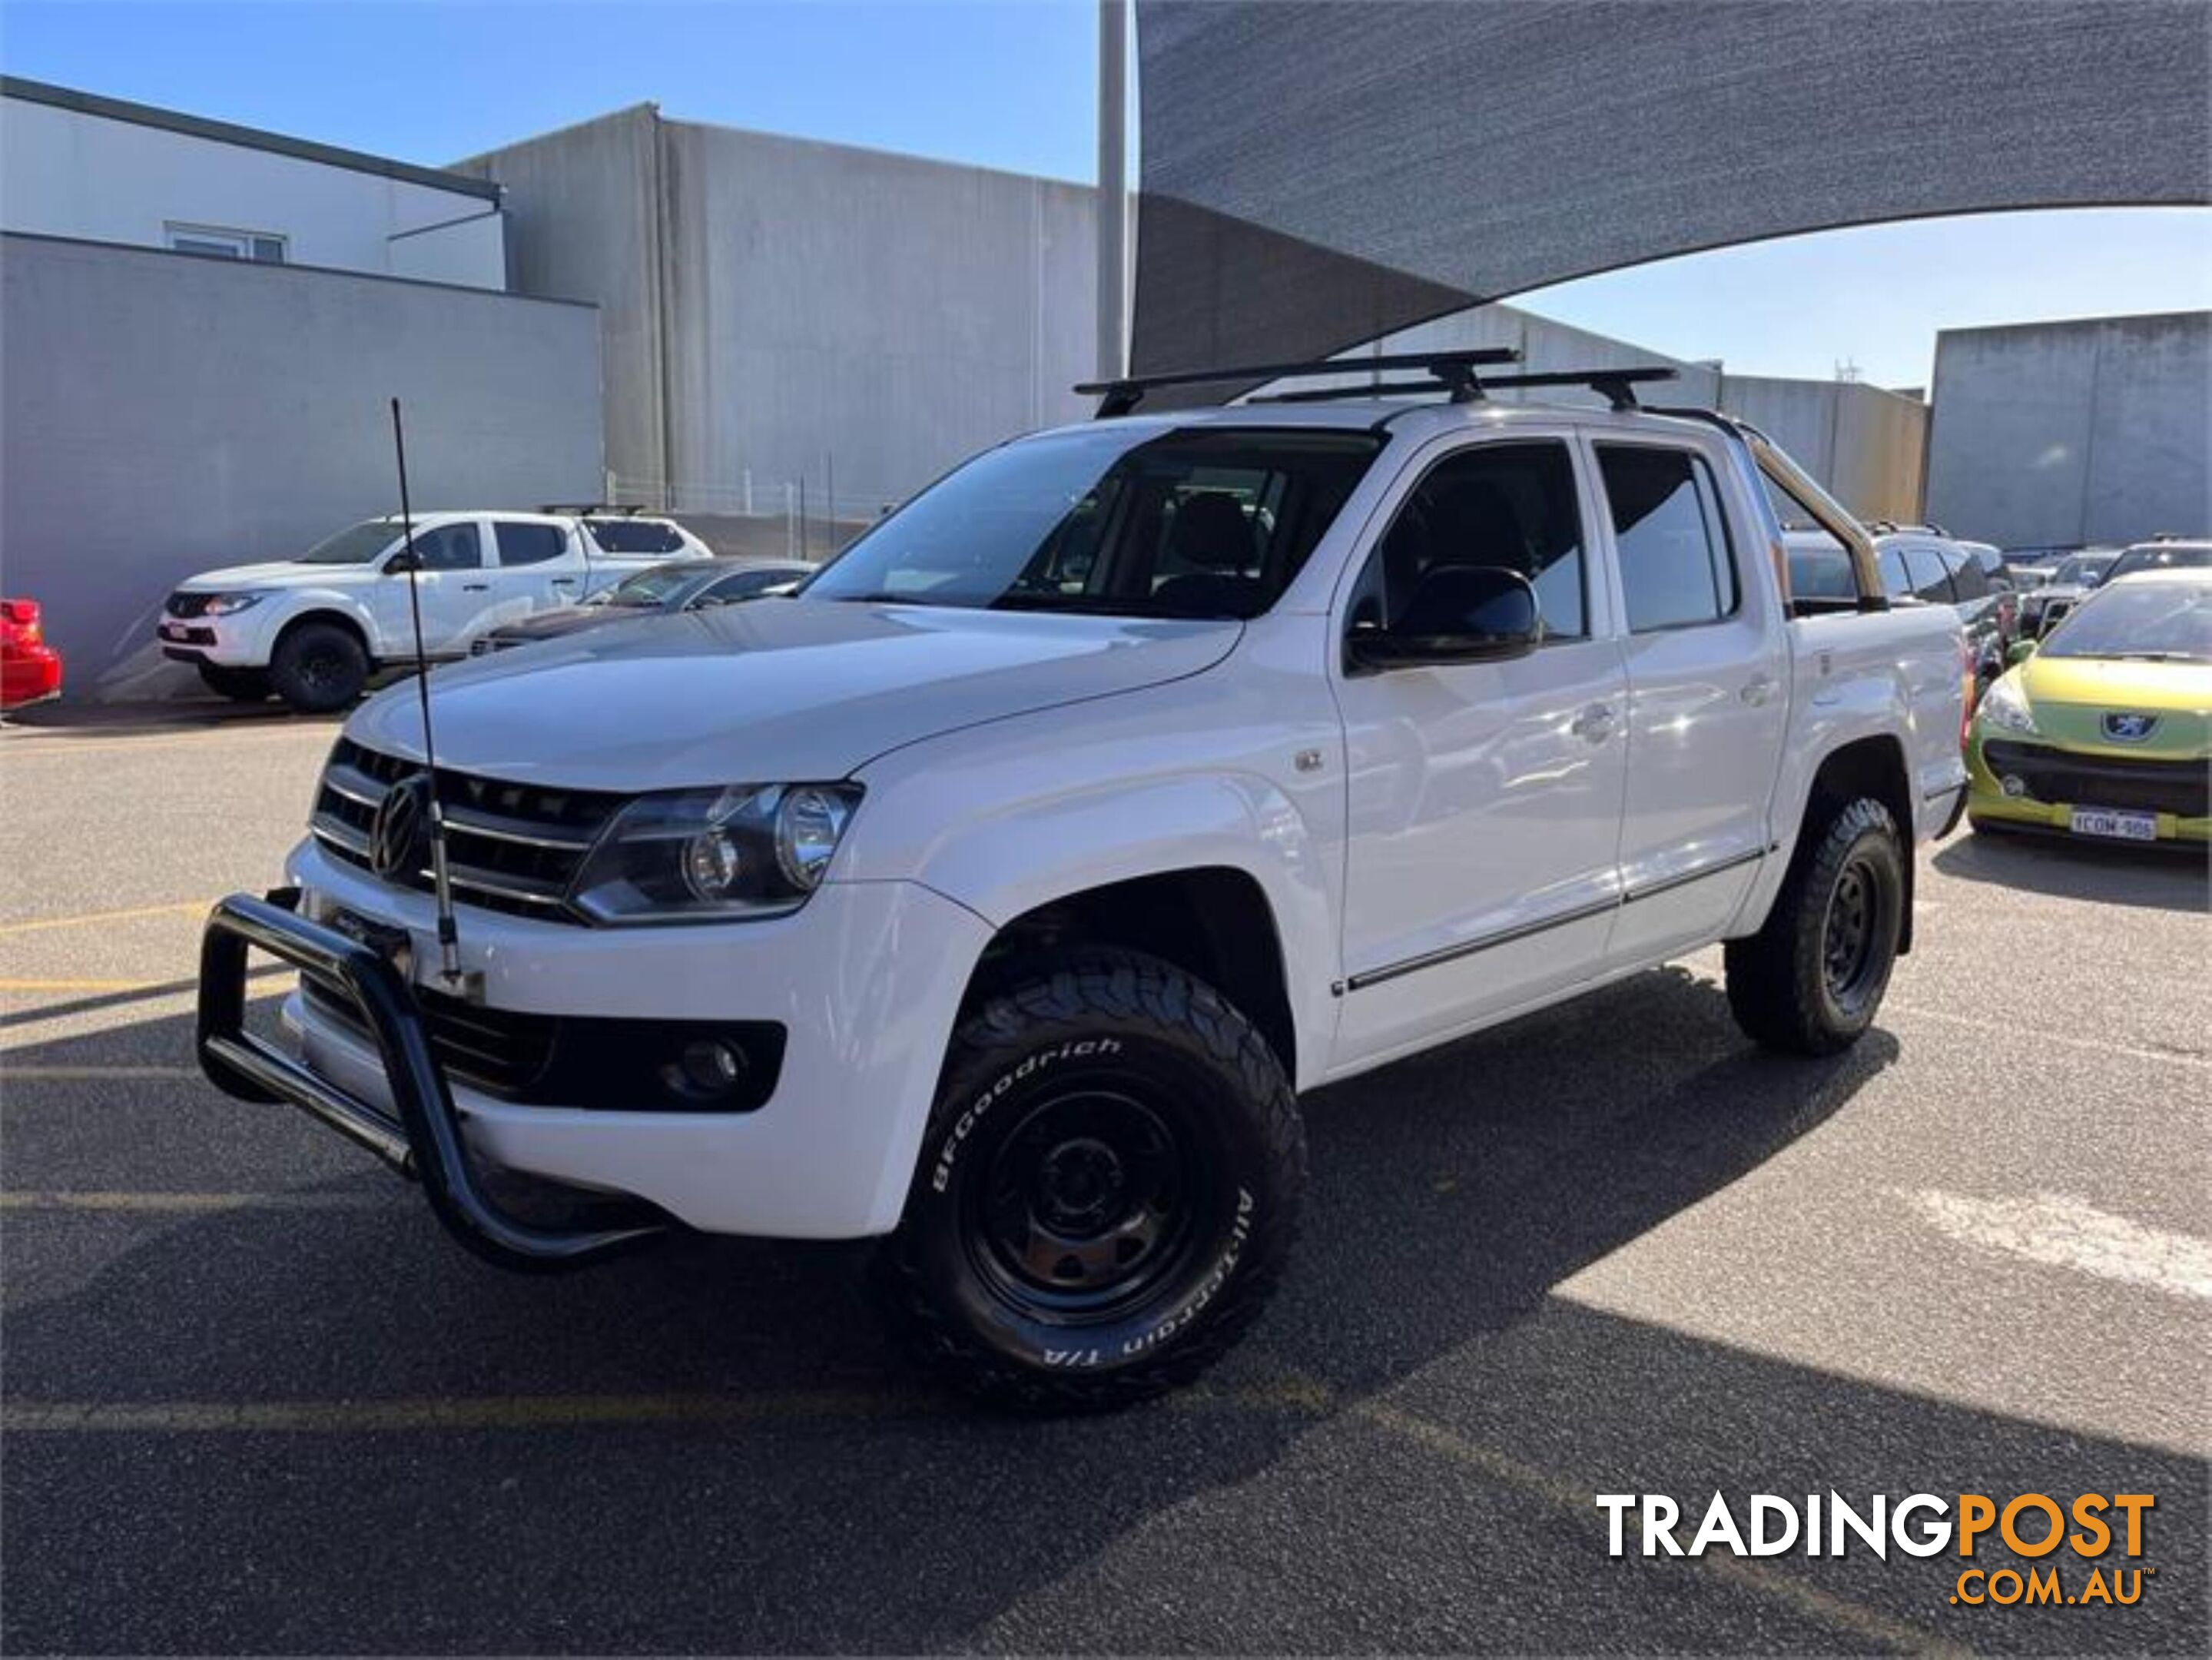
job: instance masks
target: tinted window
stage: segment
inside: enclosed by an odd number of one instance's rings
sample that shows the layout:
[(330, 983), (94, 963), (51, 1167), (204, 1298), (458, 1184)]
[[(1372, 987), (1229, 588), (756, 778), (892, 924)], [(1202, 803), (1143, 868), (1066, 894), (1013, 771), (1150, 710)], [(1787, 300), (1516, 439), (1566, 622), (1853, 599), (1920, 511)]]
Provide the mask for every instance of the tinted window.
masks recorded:
[(1198, 617), (1250, 617), (1266, 610), (1295, 575), (1381, 448), (1382, 438), (1368, 432), (1237, 429), (1148, 429), (1110, 422), (1022, 441), (985, 453), (877, 523), (806, 585), (807, 600), (884, 600), (957, 606)]
[(1979, 562), (1972, 554), (1963, 550), (1947, 551), (1941, 556), (1950, 575), (1954, 596), (1960, 602), (1985, 599), (1991, 591), (1990, 581)]
[(478, 569), (483, 563), (479, 529), (474, 521), (462, 521), (415, 533), (413, 543), (425, 571)]
[(560, 557), (566, 550), (566, 533), (561, 526), (548, 524), (515, 521), (496, 521), (495, 529), (501, 564), (507, 567), (539, 563)]
[(1794, 535), (1787, 553), (1792, 599), (1813, 600), (1854, 600), (1857, 598), (1855, 577), (1847, 551), (1830, 537), (1817, 545), (1800, 545)]
[(593, 519), (586, 521), (586, 528), (595, 544), (604, 550), (615, 553), (652, 554), (674, 553), (684, 550), (685, 544), (676, 526), (662, 521), (620, 519)]
[(1587, 635), (1583, 540), (1571, 456), (1562, 441), (1478, 444), (1432, 466), (1402, 506), (1370, 562), (1353, 604), (1352, 621), (1385, 627), (1402, 614), (1419, 581), (1432, 570), (1449, 567), (1501, 567), (1518, 572), (1534, 587), (1546, 638), (1570, 638)]
[(756, 569), (726, 576), (706, 588), (692, 603), (702, 605), (721, 604), (755, 597), (768, 588), (795, 581), (797, 574), (779, 569)]
[(1905, 597), (1911, 593), (1911, 586), (1901, 550), (1893, 545), (1877, 550), (1878, 562), (1886, 593), (1892, 598)]
[(1686, 451), (1643, 447), (1600, 446), (1599, 459), (1613, 520), (1630, 630), (1638, 632), (1712, 622), (1734, 613), (1739, 603), (1737, 579), (1716, 486), (1704, 462)]
[(1908, 544), (1904, 550), (1911, 594), (1915, 597), (1929, 603), (1948, 604), (1954, 600), (1950, 581), (1943, 561), (1934, 548), (1923, 544)]

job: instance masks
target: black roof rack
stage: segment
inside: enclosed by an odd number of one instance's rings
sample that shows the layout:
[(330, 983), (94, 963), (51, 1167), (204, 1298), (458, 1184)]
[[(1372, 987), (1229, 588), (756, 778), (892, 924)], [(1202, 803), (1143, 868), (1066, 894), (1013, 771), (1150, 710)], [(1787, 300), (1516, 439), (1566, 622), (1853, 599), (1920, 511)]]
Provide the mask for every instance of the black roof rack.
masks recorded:
[(590, 503), (550, 503), (543, 505), (538, 510), (548, 514), (565, 514), (582, 516), (619, 515), (630, 518), (647, 510), (642, 503), (629, 503), (593, 502)]
[[(1541, 372), (1479, 377), (1474, 383), (1475, 397), (1489, 390), (1552, 386), (1583, 386), (1606, 397), (1614, 410), (1638, 409), (1633, 386), (1677, 378), (1678, 371), (1671, 368), (1650, 367), (1632, 368)], [(1454, 390), (1441, 380), (1388, 382), (1364, 386), (1304, 389), (1253, 398), (1254, 403), (1302, 403), (1393, 396)], [(1454, 401), (1469, 401), (1455, 396)]]
[[(1136, 408), (1147, 391), (1163, 387), (1231, 381), (1266, 382), (1278, 380), (1383, 371), (1421, 370), (1432, 378), (1421, 388), (1449, 391), (1455, 402), (1473, 401), (1482, 395), (1474, 371), (1478, 367), (1517, 362), (1520, 354), (1509, 348), (1489, 348), (1439, 352), (1397, 354), (1358, 358), (1222, 367), (1081, 383), (1073, 388), (1077, 394), (1099, 396), (1098, 419), (1127, 415)], [(1373, 396), (1376, 390), (1370, 386), (1342, 396)]]

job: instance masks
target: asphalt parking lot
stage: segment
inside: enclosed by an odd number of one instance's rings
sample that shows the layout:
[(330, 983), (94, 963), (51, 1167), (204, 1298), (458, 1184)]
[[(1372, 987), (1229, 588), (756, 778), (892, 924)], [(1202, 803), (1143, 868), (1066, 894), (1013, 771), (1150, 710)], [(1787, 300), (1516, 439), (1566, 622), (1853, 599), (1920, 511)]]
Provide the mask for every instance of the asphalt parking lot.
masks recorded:
[[(877, 1332), (857, 1250), (698, 1240), (571, 1278), (511, 1279), (460, 1255), (404, 1186), (295, 1115), (229, 1102), (197, 1079), (189, 1049), (198, 919), (216, 894), (270, 883), (302, 820), (330, 724), (266, 718), (23, 728), (0, 734), (0, 1273), (2, 1645), (9, 1651), (1850, 1651), (1942, 1649), (2205, 1652), (2212, 1304), (2212, 936), (2201, 863), (1959, 836), (1923, 854), (1921, 937), (1871, 1037), (1828, 1064), (1767, 1059), (1737, 1037), (1706, 955), (1309, 1100), (1314, 1188), (1295, 1271), (1254, 1338), (1198, 1392), (1104, 1420), (1019, 1423), (976, 1415), (915, 1375)], [(1694, 1520), (1714, 1490), (1748, 1493), (2154, 1493), (2135, 1606), (1954, 1607), (1955, 1557), (1609, 1559), (1597, 1493), (1668, 1493)]]

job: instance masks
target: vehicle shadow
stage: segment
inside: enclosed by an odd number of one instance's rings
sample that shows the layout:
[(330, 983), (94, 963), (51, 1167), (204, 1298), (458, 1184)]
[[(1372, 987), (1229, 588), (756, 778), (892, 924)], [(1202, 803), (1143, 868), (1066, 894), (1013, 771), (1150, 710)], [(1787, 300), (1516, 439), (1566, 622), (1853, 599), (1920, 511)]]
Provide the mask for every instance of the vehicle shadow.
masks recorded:
[(338, 723), (343, 714), (310, 715), (298, 714), (276, 700), (249, 704), (195, 693), (155, 702), (112, 703), (64, 700), (9, 712), (4, 724), (9, 730), (47, 737), (97, 739), (169, 734), (188, 732)]
[(1931, 856), (1936, 867), (1947, 876), (2056, 897), (2084, 899), (2104, 903), (2182, 911), (2212, 910), (2212, 869), (2206, 849), (2075, 842), (2039, 836), (1974, 832), (1951, 838)]
[[(1837, 1113), (1898, 1054), (1885, 1032), (1825, 1063), (1774, 1061), (1743, 1046), (1714, 987), (1674, 969), (1315, 1095), (1308, 1104), (1314, 1182), (1293, 1274), (1253, 1338), (1199, 1391), (1105, 1420), (1025, 1422), (975, 1414), (916, 1374), (884, 1338), (866, 1295), (861, 1250), (698, 1238), (571, 1277), (513, 1278), (480, 1266), (442, 1238), (413, 1194), (283, 1110), (228, 1102), (201, 1085), (31, 1082), (122, 1055), (184, 1056), (189, 1023), (178, 1018), (11, 1049), (7, 1124), (9, 1190), (103, 1188), (270, 1195), (283, 1201), (147, 1216), (12, 1212), (0, 1389), (12, 1414), (44, 1403), (126, 1408), (116, 1426), (10, 1433), (4, 1469), (7, 1651), (1814, 1651), (1909, 1646), (1923, 1633), (1980, 1646), (2203, 1651), (2205, 1486), (2197, 1461), (1887, 1389), (1589, 1309), (1552, 1294), (1561, 1280), (1739, 1178)], [(1711, 1492), (1808, 1493), (2154, 1492), (2158, 1588), (2133, 1610), (1953, 1608), (1955, 1558), (1792, 1561), (1751, 1576), (1607, 1554), (1595, 1492), (1668, 1492), (1693, 1517)], [(233, 1418), (240, 1402), (322, 1405), (258, 1431)], [(557, 1408), (601, 1402), (602, 1422)]]

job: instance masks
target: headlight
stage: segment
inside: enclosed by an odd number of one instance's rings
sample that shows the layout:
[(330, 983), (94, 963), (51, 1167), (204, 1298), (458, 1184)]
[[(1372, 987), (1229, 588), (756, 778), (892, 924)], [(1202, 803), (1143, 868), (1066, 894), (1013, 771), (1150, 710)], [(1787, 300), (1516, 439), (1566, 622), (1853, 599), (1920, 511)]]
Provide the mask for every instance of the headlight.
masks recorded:
[(234, 614), (258, 604), (264, 596), (261, 591), (244, 591), (216, 594), (209, 599), (202, 614), (218, 617)]
[(653, 794), (635, 800), (619, 812), (579, 873), (570, 895), (573, 903), (592, 917), (605, 922), (727, 920), (781, 915), (798, 909), (823, 879), (862, 791), (858, 785), (843, 784), (752, 785)]
[(2038, 730), (2027, 700), (2016, 680), (2008, 676), (1991, 685), (1983, 696), (1977, 712), (1978, 720), (1998, 729), (2025, 734), (2035, 734)]

